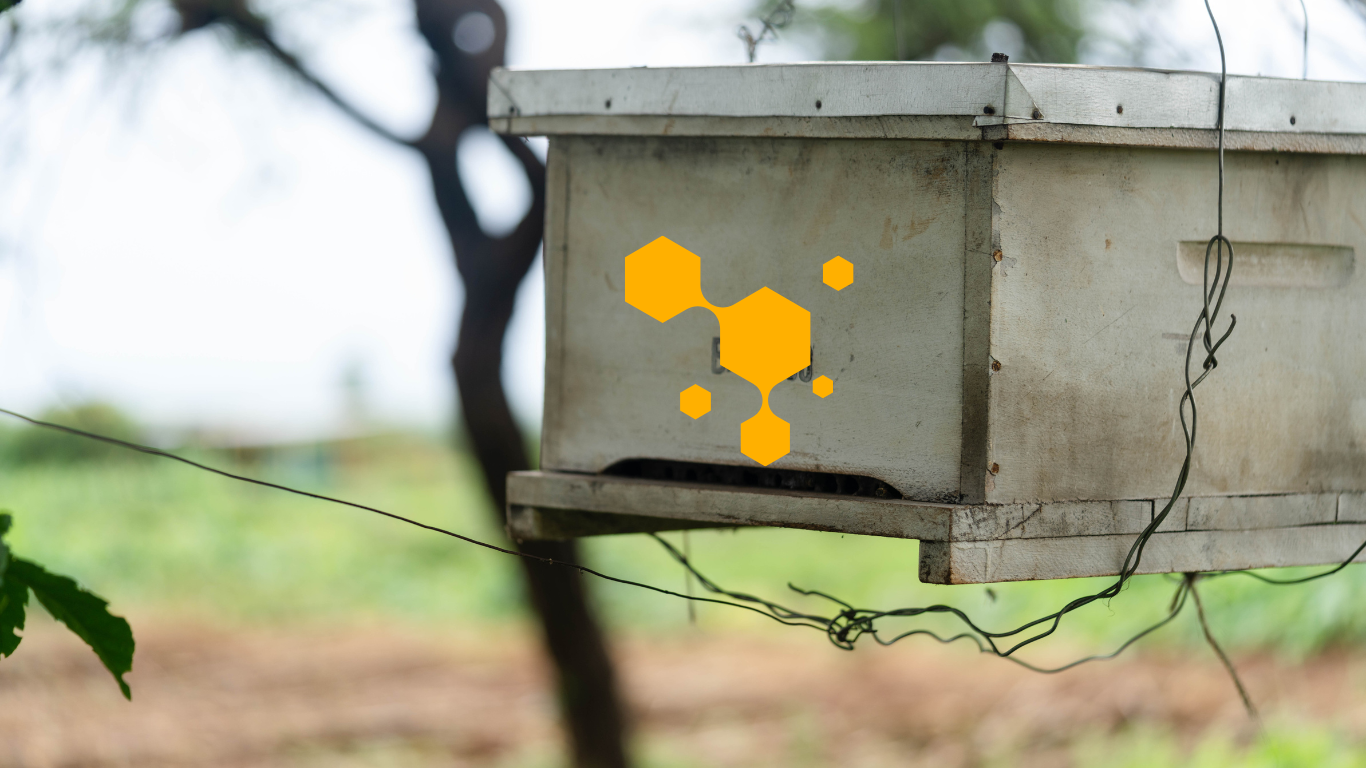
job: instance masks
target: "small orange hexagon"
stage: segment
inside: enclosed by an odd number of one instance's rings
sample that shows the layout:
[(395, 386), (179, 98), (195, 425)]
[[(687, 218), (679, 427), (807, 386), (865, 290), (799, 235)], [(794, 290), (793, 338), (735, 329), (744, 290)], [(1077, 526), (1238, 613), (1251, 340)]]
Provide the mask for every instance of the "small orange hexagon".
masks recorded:
[(812, 381), (812, 392), (823, 399), (833, 393), (833, 382), (829, 377), (821, 375)]
[(854, 279), (852, 263), (838, 255), (823, 264), (823, 282), (834, 289), (838, 291), (852, 284)]
[(680, 410), (685, 414), (696, 420), (711, 411), (711, 394), (708, 390), (694, 384), (680, 393)]
[(741, 424), (741, 453), (766, 467), (790, 452), (790, 424), (777, 416), (766, 408)]
[(765, 287), (729, 307), (717, 310), (721, 340), (719, 364), (765, 392), (810, 364), (810, 312), (774, 291)]
[(701, 258), (663, 236), (625, 257), (625, 301), (662, 323), (691, 307), (707, 305), (701, 290)]

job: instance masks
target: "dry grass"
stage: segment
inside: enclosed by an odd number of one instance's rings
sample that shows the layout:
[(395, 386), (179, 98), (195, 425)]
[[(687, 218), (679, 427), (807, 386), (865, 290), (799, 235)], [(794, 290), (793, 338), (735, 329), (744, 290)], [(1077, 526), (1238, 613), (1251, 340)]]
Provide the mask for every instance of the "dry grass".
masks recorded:
[[(7, 766), (523, 766), (555, 764), (559, 737), (542, 661), (529, 637), (510, 626), (477, 635), (456, 630), (389, 626), (223, 628), (135, 615), (140, 645), (131, 681), (136, 699), (128, 705), (86, 648), (48, 623), (36, 623), (17, 655), (0, 666), (0, 764)], [(1121, 753), (1146, 748), (1154, 733), (1177, 750), (1214, 738), (1237, 744), (1257, 739), (1221, 669), (1205, 654), (1141, 655), (1056, 676), (1041, 676), (964, 651), (921, 643), (844, 653), (824, 645), (818, 636), (692, 632), (664, 639), (634, 635), (618, 648), (628, 690), (636, 710), (638, 751), (649, 766), (750, 766), (767, 765), (924, 766), (1148, 764)], [(1337, 729), (1339, 742), (1366, 727), (1366, 654), (1325, 653), (1300, 666), (1265, 656), (1240, 659), (1250, 686), (1276, 731)]]

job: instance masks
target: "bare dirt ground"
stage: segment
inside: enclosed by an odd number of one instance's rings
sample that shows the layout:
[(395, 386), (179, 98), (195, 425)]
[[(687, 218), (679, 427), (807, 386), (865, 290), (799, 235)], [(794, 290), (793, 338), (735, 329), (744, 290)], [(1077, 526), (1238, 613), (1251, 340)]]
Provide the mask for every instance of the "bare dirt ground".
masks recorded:
[[(484, 634), (412, 627), (242, 629), (133, 617), (139, 643), (130, 705), (80, 642), (47, 623), (33, 627), (16, 655), (0, 664), (0, 764), (7, 766), (288, 766), (412, 765), (513, 766), (558, 764), (553, 702), (533, 640), (511, 628)], [(1037, 675), (964, 650), (919, 643), (847, 653), (828, 647), (820, 636), (689, 632), (684, 637), (628, 637), (618, 648), (629, 696), (636, 709), (636, 742), (650, 765), (758, 766), (763, 765), (915, 766), (1070, 765), (1075, 744), (1136, 726), (1162, 729), (1190, 742), (1212, 729), (1247, 736), (1252, 730), (1224, 674), (1205, 649), (1191, 650), (1188, 658), (1143, 654), (1054, 676)], [(1329, 653), (1299, 665), (1262, 656), (1238, 661), (1269, 723), (1328, 722), (1350, 733), (1366, 733), (1366, 653)]]

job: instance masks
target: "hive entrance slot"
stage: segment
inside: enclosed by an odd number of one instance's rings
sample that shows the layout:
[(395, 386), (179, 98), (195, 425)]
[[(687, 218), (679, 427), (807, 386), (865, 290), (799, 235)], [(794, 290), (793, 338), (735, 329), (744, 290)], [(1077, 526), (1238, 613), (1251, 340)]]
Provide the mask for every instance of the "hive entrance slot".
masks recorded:
[(860, 475), (724, 465), (695, 462), (649, 459), (628, 459), (616, 463), (606, 470), (604, 474), (642, 479), (740, 487), (781, 489), (802, 492), (808, 492), (887, 499), (900, 499), (903, 495), (893, 487), (876, 478)]

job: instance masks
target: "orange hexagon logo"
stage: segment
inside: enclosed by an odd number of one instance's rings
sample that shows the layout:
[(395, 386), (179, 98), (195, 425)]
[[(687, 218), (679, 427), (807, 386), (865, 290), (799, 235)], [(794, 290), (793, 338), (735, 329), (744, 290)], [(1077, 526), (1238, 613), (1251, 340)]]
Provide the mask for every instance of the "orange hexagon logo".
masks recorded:
[(852, 284), (854, 279), (853, 272), (853, 264), (839, 255), (823, 264), (822, 278), (823, 282), (837, 291), (839, 291)]
[(696, 420), (711, 411), (711, 394), (708, 390), (697, 385), (692, 385), (680, 393), (680, 411)]
[[(663, 236), (625, 257), (625, 302), (663, 323), (692, 307), (705, 307), (717, 317), (720, 330), (719, 364), (760, 389), (761, 407), (754, 416), (741, 423), (741, 453), (766, 467), (790, 452), (790, 424), (773, 413), (768, 401), (773, 386), (811, 366), (810, 311), (765, 286), (729, 307), (718, 307), (708, 302), (701, 290), (701, 258)], [(696, 420), (711, 410), (711, 392), (695, 384), (680, 393), (680, 411)], [(853, 282), (853, 264), (837, 256), (823, 265), (823, 281), (839, 290)], [(824, 375), (813, 381), (813, 392), (823, 398), (833, 393), (833, 382)]]

